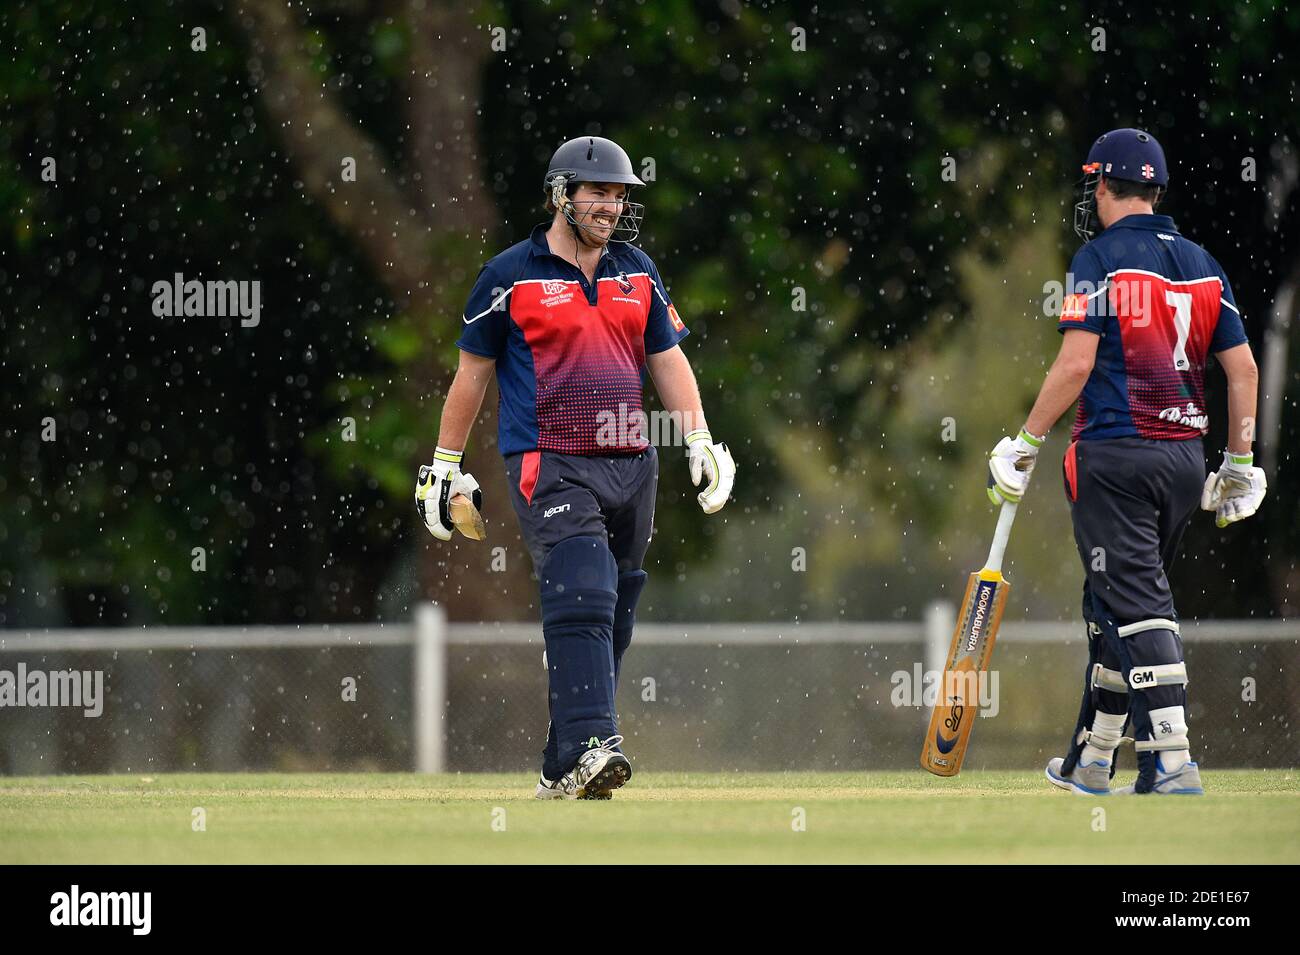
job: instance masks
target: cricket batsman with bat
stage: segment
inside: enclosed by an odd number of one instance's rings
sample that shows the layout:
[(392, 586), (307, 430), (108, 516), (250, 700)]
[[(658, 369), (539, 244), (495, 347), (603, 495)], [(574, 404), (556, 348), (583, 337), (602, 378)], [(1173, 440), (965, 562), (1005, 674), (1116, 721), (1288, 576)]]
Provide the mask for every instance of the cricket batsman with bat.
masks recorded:
[(555, 152), (544, 179), (545, 202), (552, 219), (483, 266), (462, 318), (459, 367), (446, 398), (433, 465), (421, 467), (415, 493), (417, 508), (431, 534), (449, 540), (460, 508), (482, 506), (478, 484), (462, 467), (466, 439), (494, 371), (500, 392), (499, 438), (514, 507), (539, 580), (541, 614), (548, 672), (550, 724), (536, 796), (541, 799), (607, 799), (632, 776), (616, 725), (615, 694), (624, 654), (631, 642), (636, 606), (648, 574), (641, 568), (651, 538), (658, 473), (657, 451), (647, 440), (642, 402), (642, 369), (648, 369), (663, 405), (685, 436), (690, 474), (705, 514), (720, 511), (730, 496), (736, 469), (726, 444), (715, 443), (706, 425), (696, 380), (679, 343), (688, 334), (651, 259), (635, 245), (645, 207), (628, 201), (632, 187), (643, 186), (624, 150), (608, 139), (586, 136), (566, 142)]
[[(1179, 234), (1171, 217), (1153, 214), (1169, 182), (1165, 156), (1154, 137), (1138, 129), (1118, 129), (1097, 138), (1086, 159), (1082, 201), (1076, 205), (1075, 230), (1085, 242), (1075, 255), (1059, 321), (1062, 346), (1019, 437), (1005, 437), (991, 453), (991, 498), (1017, 502), (1024, 492), (1048, 429), (1078, 400), (1072, 439), (1064, 457), (1064, 481), (1085, 578), (1083, 601), (1089, 651), (1080, 712), (1067, 754), (1048, 763), (1046, 778), (1056, 786), (1085, 795), (1110, 794), (1115, 752), (1130, 725), (1138, 760), (1138, 780), (1115, 793), (1202, 794), (1198, 764), (1191, 759), (1185, 706), (1188, 675), (1167, 573), (1196, 505), (1215, 513), (1220, 528), (1255, 514), (1266, 492), (1265, 476), (1253, 463), (1252, 445), (1258, 375), (1227, 277), (1212, 255)], [(1204, 398), (1204, 369), (1211, 353), (1227, 375), (1229, 428), (1222, 464), (1206, 478), (1202, 441), (1209, 428)]]

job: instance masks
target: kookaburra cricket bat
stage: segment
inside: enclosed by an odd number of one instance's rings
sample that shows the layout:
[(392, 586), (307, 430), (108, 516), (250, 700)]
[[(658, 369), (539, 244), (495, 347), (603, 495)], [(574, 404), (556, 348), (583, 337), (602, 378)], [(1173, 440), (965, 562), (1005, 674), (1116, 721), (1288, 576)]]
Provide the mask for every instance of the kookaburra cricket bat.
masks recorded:
[(994, 538), (985, 567), (970, 576), (962, 606), (958, 614), (951, 646), (924, 742), (920, 761), (923, 768), (939, 776), (953, 776), (959, 773), (980, 703), (978, 686), (981, 675), (986, 673), (1010, 586), (1001, 571), (1005, 551), (1018, 504), (1002, 503)]
[(480, 542), (486, 538), (485, 523), (480, 513), (474, 506), (470, 498), (463, 494), (455, 494), (448, 502), (449, 513), (454, 526), (463, 536)]

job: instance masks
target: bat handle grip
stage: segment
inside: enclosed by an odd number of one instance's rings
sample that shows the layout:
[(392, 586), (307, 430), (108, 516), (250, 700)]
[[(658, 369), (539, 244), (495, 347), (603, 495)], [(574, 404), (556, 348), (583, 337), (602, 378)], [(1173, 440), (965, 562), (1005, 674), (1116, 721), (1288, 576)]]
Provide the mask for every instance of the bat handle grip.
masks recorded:
[(1018, 504), (1010, 502), (1004, 502), (1001, 506), (999, 517), (986, 565), (988, 571), (1001, 572), (1004, 556), (1012, 526), (1016, 515)]

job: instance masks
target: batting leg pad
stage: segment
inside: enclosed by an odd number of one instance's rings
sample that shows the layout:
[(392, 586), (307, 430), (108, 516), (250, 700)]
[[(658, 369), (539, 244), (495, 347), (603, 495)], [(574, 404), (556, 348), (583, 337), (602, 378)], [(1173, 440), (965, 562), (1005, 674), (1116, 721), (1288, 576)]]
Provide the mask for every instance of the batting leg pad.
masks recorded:
[(545, 754), (543, 771), (548, 779), (555, 779), (573, 767), (591, 739), (603, 740), (615, 734), (613, 627), (617, 597), (617, 564), (605, 541), (594, 537), (573, 537), (563, 540), (549, 552), (540, 575), (542, 619), (548, 669), (550, 707), (556, 747)]
[(621, 673), (621, 664), (623, 656), (630, 644), (635, 623), (635, 610), (648, 576), (643, 569), (620, 574), (617, 583), (617, 598), (613, 629), (613, 650), (616, 687)]
[(1131, 722), (1139, 768), (1136, 791), (1147, 792), (1155, 784), (1157, 768), (1155, 753), (1162, 750), (1180, 751), (1189, 749), (1184, 713), (1187, 677), (1178, 623), (1169, 618), (1150, 618), (1126, 624), (1111, 623), (1123, 665), (1124, 678), (1131, 690)]
[(1135, 749), (1140, 752), (1149, 751), (1173, 751), (1186, 750), (1190, 748), (1188, 733), (1183, 706), (1171, 706), (1150, 710), (1149, 714), (1152, 730), (1150, 740), (1135, 740)]
[(1105, 732), (1095, 738), (1098, 713), (1115, 715), (1124, 714), (1128, 711), (1127, 685), (1124, 680), (1119, 657), (1104, 637), (1101, 627), (1093, 617), (1091, 601), (1085, 594), (1084, 608), (1089, 655), (1078, 719), (1061, 771), (1068, 775), (1076, 767), (1085, 745), (1091, 742), (1099, 749), (1113, 751), (1118, 743), (1118, 737), (1112, 742)]

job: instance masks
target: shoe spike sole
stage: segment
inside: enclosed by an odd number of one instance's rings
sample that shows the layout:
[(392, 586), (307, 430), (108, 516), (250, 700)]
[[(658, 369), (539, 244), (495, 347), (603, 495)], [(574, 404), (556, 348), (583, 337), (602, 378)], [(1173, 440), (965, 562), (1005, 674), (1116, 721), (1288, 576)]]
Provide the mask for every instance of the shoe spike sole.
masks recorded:
[(630, 764), (623, 758), (613, 760), (585, 786), (584, 799), (611, 799), (613, 791), (623, 786), (631, 778), (631, 771)]

